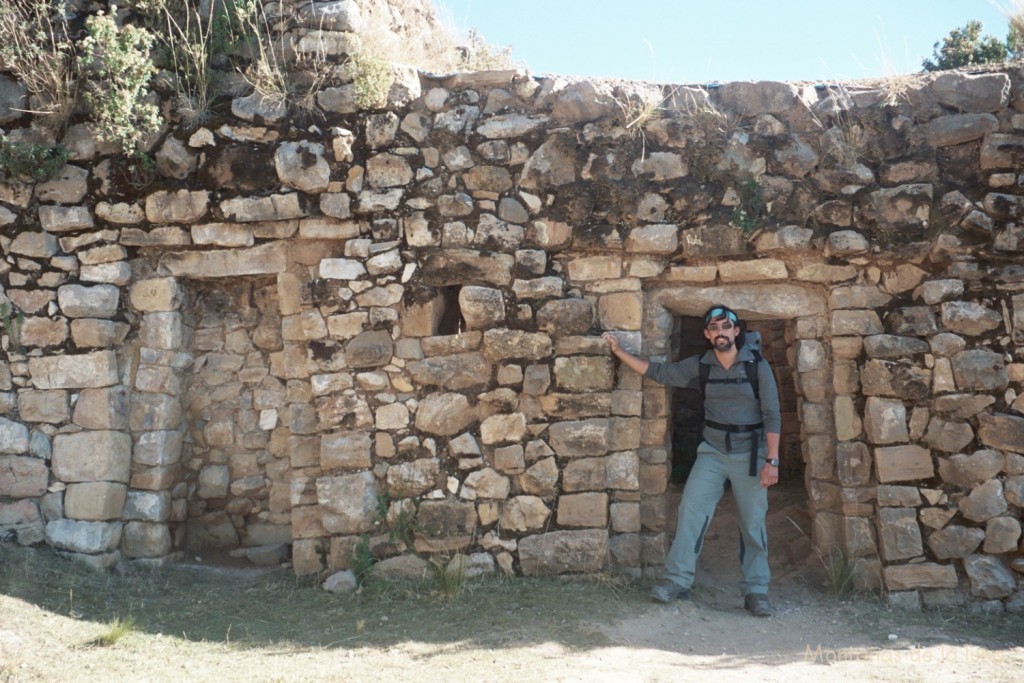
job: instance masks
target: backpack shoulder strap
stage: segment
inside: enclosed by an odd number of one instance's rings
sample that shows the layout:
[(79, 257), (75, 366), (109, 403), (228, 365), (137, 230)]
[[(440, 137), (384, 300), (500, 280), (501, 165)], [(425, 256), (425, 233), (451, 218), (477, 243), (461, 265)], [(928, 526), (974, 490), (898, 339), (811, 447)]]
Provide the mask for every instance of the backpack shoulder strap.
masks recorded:
[(710, 365), (698, 362), (700, 389), (701, 398), (704, 399), (706, 395), (706, 388), (709, 378), (711, 366)]
[(755, 398), (760, 401), (759, 386), (758, 367), (763, 358), (759, 351), (751, 348), (751, 352), (754, 357), (753, 360), (745, 362), (745, 369), (748, 381), (751, 385)]

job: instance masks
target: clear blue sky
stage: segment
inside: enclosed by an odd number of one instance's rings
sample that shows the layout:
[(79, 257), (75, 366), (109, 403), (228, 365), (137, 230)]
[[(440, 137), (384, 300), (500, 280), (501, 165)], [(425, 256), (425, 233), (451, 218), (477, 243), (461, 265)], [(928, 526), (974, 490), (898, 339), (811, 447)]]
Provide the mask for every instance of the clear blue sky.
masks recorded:
[(1010, 0), (796, 0), (434, 0), (459, 29), (476, 28), (491, 45), (513, 45), (513, 56), (527, 63), (533, 73), (646, 80), (668, 83), (697, 83), (745, 80), (823, 81), (860, 79), (921, 71), (921, 60), (931, 57), (934, 43), (974, 18), (983, 21), (985, 31), (1005, 40), (1008, 24), (1000, 8), (1013, 6)]

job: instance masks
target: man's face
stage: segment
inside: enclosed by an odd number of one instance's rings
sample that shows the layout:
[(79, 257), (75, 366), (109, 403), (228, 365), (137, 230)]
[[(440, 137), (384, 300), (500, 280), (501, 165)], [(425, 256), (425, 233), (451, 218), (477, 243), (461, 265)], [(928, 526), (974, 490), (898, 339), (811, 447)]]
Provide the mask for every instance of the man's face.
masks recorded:
[(713, 319), (705, 328), (703, 332), (716, 351), (727, 352), (731, 350), (735, 344), (735, 340), (739, 333), (739, 328), (733, 321), (726, 316), (719, 318)]

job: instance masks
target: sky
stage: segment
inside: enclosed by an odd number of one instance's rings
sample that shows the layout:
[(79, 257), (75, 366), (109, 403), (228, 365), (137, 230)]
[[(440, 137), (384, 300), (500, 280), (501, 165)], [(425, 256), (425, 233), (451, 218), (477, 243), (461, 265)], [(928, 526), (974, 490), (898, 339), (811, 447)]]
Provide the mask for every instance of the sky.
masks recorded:
[(434, 0), (435, 4), (458, 29), (475, 28), (491, 45), (512, 45), (512, 56), (526, 63), (532, 73), (648, 81), (674, 84), (761, 80), (826, 82), (890, 76), (921, 71), (921, 61), (932, 56), (934, 43), (974, 18), (984, 23), (984, 31), (1004, 40), (1009, 26), (1002, 9), (1014, 6), (1011, 0)]

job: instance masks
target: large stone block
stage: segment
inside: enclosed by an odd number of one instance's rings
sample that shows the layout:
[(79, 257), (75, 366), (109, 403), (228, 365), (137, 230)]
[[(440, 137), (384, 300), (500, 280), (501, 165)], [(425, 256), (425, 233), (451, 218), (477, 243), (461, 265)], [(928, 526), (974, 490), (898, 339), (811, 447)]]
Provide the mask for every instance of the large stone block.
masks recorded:
[(949, 453), (954, 453), (961, 450), (974, 440), (974, 432), (968, 423), (947, 421), (934, 415), (930, 421), (923, 441), (932, 449)]
[(503, 294), (500, 290), (488, 287), (470, 286), (463, 286), (459, 292), (459, 307), (468, 328), (473, 329), (488, 329), (505, 321), (506, 312)]
[(957, 389), (964, 391), (1002, 391), (1008, 386), (1009, 377), (1002, 355), (985, 349), (973, 349), (956, 354), (952, 359), (952, 367)]
[(945, 588), (956, 588), (958, 584), (955, 567), (951, 565), (941, 565), (933, 563), (922, 563), (884, 567), (884, 575), (886, 588), (891, 591)]
[(230, 481), (230, 471), (227, 465), (219, 464), (208, 464), (200, 469), (198, 477), (198, 486), (195, 494), (201, 499), (220, 499), (227, 497)]
[(416, 413), (415, 425), (417, 429), (432, 434), (443, 436), (454, 436), (476, 421), (477, 417), (475, 411), (471, 409), (468, 399), (463, 394), (444, 393), (427, 395), (420, 403)]
[(870, 442), (876, 444), (885, 444), (905, 442), (909, 440), (905, 405), (899, 400), (890, 400), (872, 396), (867, 398), (865, 409), (864, 427)]
[(317, 430), (324, 431), (342, 428), (347, 429), (363, 429), (373, 426), (373, 415), (366, 400), (357, 395), (332, 395), (317, 399), (312, 406), (305, 404), (292, 404), (291, 429), (294, 434), (310, 434)]
[(2, 417), (0, 417), (0, 453), (5, 454), (9, 453), (18, 454), (26, 453), (29, 449), (29, 431), (27, 426)]
[(38, 213), (40, 226), (48, 232), (68, 232), (86, 229), (92, 229), (95, 225), (94, 219), (87, 206), (64, 206), (44, 205), (39, 207)]
[(390, 334), (385, 331), (368, 331), (360, 334), (347, 343), (345, 350), (345, 354), (348, 365), (354, 368), (364, 368), (377, 367), (390, 362), (393, 352), (393, 344)]
[(557, 489), (559, 470), (554, 457), (549, 457), (540, 460), (528, 468), (518, 479), (519, 485), (524, 493), (547, 498), (555, 495)]
[(392, 497), (401, 498), (416, 496), (426, 493), (436, 487), (440, 473), (440, 464), (436, 458), (423, 458), (410, 462), (405, 462), (390, 466), (387, 471), (386, 479), (389, 493)]
[(130, 520), (152, 522), (167, 522), (171, 517), (171, 508), (172, 504), (170, 491), (142, 491), (130, 490), (127, 494), (122, 515), (123, 519)]
[(46, 492), (48, 484), (48, 469), (45, 461), (39, 458), (23, 456), (0, 456), (0, 496), (14, 498), (32, 498), (41, 496)]
[(168, 223), (191, 223), (197, 221), (207, 213), (209, 206), (209, 193), (204, 190), (191, 191), (183, 189), (175, 192), (165, 191), (158, 191), (151, 194), (145, 199), (145, 209), (147, 220), (153, 224)]
[(491, 329), (484, 332), (483, 343), (483, 350), (485, 358), (492, 362), (500, 362), (514, 359), (533, 360), (540, 360), (551, 355), (552, 351), (551, 339), (549, 335), (541, 333), (533, 333), (508, 329)]
[(493, 445), (501, 443), (514, 443), (519, 442), (527, 435), (527, 419), (523, 413), (514, 413), (510, 414), (498, 414), (487, 417), (481, 424), (480, 428), (481, 442), (486, 445)]
[(614, 255), (606, 256), (589, 256), (571, 259), (567, 265), (567, 270), (570, 281), (579, 282), (598, 280), (619, 279), (622, 275), (622, 257)]
[(182, 424), (183, 414), (180, 397), (167, 394), (144, 392), (135, 392), (131, 400), (131, 406), (129, 412), (129, 424), (133, 432), (167, 430), (175, 430)]
[(940, 147), (956, 145), (978, 139), (997, 130), (999, 125), (996, 117), (990, 113), (955, 114), (940, 116), (928, 122), (922, 129), (928, 144), (934, 147)]
[(287, 269), (287, 260), (284, 248), (277, 242), (245, 249), (233, 249), (168, 253), (163, 256), (161, 263), (174, 276), (201, 279), (237, 277), (249, 275), (265, 275), (281, 273)]
[(135, 463), (146, 466), (163, 467), (177, 464), (180, 460), (182, 452), (183, 433), (179, 431), (160, 430), (156, 431), (139, 433), (135, 438), (133, 457)]
[(130, 521), (125, 524), (122, 537), (122, 550), (127, 557), (138, 558), (156, 558), (166, 556), (172, 550), (172, 540), (168, 525), (164, 524), (138, 521)]
[(944, 482), (957, 486), (966, 487), (971, 487), (994, 478), (1004, 468), (1005, 458), (1002, 454), (994, 450), (979, 450), (972, 454), (958, 454), (947, 457), (939, 458), (938, 464), (940, 476)]
[(922, 540), (917, 518), (916, 510), (903, 508), (881, 508), (878, 513), (879, 535), (882, 557), (887, 562), (913, 558), (921, 555), (923, 551)]
[(1008, 597), (1016, 588), (1017, 583), (1016, 578), (1001, 558), (990, 555), (972, 555), (964, 559), (964, 568), (970, 583), (971, 594), (976, 597), (988, 599), (998, 599)]
[(865, 336), (883, 333), (881, 321), (875, 311), (851, 310), (832, 311), (831, 326), (832, 334), (836, 336), (845, 335), (854, 335)]
[(677, 249), (679, 242), (678, 238), (679, 228), (674, 224), (656, 224), (634, 228), (626, 239), (625, 246), (627, 252), (640, 253), (671, 254)]
[(552, 512), (540, 497), (529, 495), (513, 497), (503, 504), (499, 523), (503, 530), (518, 532), (532, 531), (544, 528), (547, 521)]
[(563, 299), (546, 302), (537, 313), (537, 325), (540, 330), (557, 336), (580, 335), (588, 333), (593, 325), (594, 319), (594, 311), (592, 303), (585, 299)]
[(96, 554), (110, 551), (117, 547), (121, 539), (122, 531), (122, 524), (114, 522), (80, 521), (68, 519), (60, 519), (49, 522), (46, 526), (45, 534), (47, 543), (56, 548), (78, 553)]
[(606, 458), (581, 458), (570, 462), (563, 468), (561, 488), (563, 492), (570, 492), (603, 490), (606, 485), (606, 471), (607, 465)]
[(327, 190), (330, 178), (330, 166), (324, 158), (324, 148), (322, 144), (306, 141), (290, 142), (280, 144), (275, 152), (274, 163), (278, 177), (284, 185), (308, 193), (318, 193)]
[(560, 526), (579, 527), (596, 527), (603, 528), (607, 526), (608, 518), (608, 494), (601, 492), (588, 492), (575, 494), (564, 494), (558, 498), (557, 521)]
[(117, 359), (114, 351), (104, 350), (84, 354), (36, 357), (30, 358), (28, 362), (30, 375), (34, 386), (41, 389), (72, 389), (93, 388), (110, 386), (118, 383), (118, 374)]
[(372, 440), (369, 432), (337, 432), (323, 435), (320, 446), (320, 465), (323, 470), (342, 469), (357, 469), (364, 470), (370, 468), (372, 464), (371, 452), (372, 446)]
[(503, 500), (508, 498), (511, 488), (511, 480), (506, 476), (490, 468), (486, 468), (473, 472), (467, 476), (459, 495), (466, 500), (477, 500), (484, 499)]
[(74, 343), (79, 349), (96, 348), (108, 348), (117, 347), (124, 341), (131, 327), (126, 323), (97, 319), (76, 319), (71, 321), (71, 336)]
[(412, 362), (407, 365), (407, 369), (416, 385), (427, 387), (436, 386), (455, 391), (464, 390), (482, 390), (490, 384), (493, 366), (478, 353), (465, 353), (445, 356), (436, 356)]
[(176, 278), (163, 277), (144, 280), (135, 283), (130, 287), (129, 297), (131, 304), (140, 311), (147, 312), (173, 311), (179, 309), (183, 300), (184, 293)]
[(932, 551), (938, 559), (964, 558), (973, 553), (981, 544), (985, 537), (985, 531), (981, 529), (966, 527), (959, 525), (951, 525), (934, 532), (929, 536), (927, 542)]
[(559, 531), (529, 536), (521, 540), (518, 547), (521, 567), (525, 576), (555, 575), (572, 572), (594, 573), (601, 570), (608, 561), (608, 533), (603, 528), (577, 531)]
[(183, 344), (184, 332), (181, 313), (175, 311), (145, 313), (139, 328), (139, 340), (141, 344), (150, 348), (173, 351), (181, 348)]
[(515, 260), (512, 255), (460, 249), (431, 250), (424, 256), (420, 271), (424, 284), (437, 287), (472, 284), (488, 284), (496, 286), (509, 286), (512, 282), (512, 276)]
[(320, 477), (316, 482), (317, 500), (322, 509), (322, 524), (328, 532), (348, 535), (368, 532), (373, 530), (377, 505), (378, 487), (372, 471), (348, 475)]
[(418, 552), (441, 552), (457, 550), (469, 545), (476, 530), (478, 518), (475, 505), (470, 501), (465, 503), (451, 500), (423, 501), (419, 506), (416, 515), (417, 526), (416, 530), (415, 547)]
[(989, 554), (1000, 554), (1015, 551), (1018, 546), (1018, 542), (1021, 537), (1021, 523), (1013, 517), (1007, 516), (1000, 516), (989, 519), (986, 524), (984, 545), (983, 550)]
[(44, 519), (40, 512), (40, 506), (36, 501), (26, 500), (20, 500), (10, 503), (0, 503), (0, 537), (10, 539), (12, 534), (20, 545), (32, 545), (42, 542), (45, 537), (45, 526)]
[(549, 428), (549, 442), (552, 449), (561, 457), (588, 457), (605, 455), (609, 450), (610, 424), (608, 419), (595, 418), (586, 420), (559, 422), (552, 424)]
[(70, 434), (59, 434), (54, 438), (52, 466), (54, 476), (61, 481), (68, 482), (106, 481), (128, 483), (131, 463), (131, 439), (128, 434), (116, 431), (84, 431)]
[(981, 442), (987, 446), (1001, 450), (1024, 454), (1024, 418), (1003, 414), (979, 414), (977, 417), (979, 426), (978, 435)]
[(68, 336), (68, 322), (62, 318), (54, 320), (43, 317), (26, 317), (19, 328), (19, 342), (26, 347), (57, 347), (63, 345)]
[(65, 491), (64, 509), (65, 516), (71, 519), (94, 521), (103, 521), (119, 519), (122, 514), (127, 492), (127, 485), (104, 481), (93, 482), (71, 483)]
[(995, 479), (986, 482), (975, 487), (968, 496), (959, 501), (959, 511), (967, 519), (977, 522), (982, 522), (997, 516), (1001, 515), (1007, 511), (1007, 502), (1004, 494), (1002, 481)]
[(127, 389), (122, 386), (94, 389), (87, 389), (79, 393), (72, 417), (74, 423), (86, 429), (105, 430), (124, 430), (128, 428), (128, 408)]
[(934, 474), (934, 467), (930, 451), (914, 444), (876, 448), (874, 455), (879, 483), (886, 483), (902, 481), (913, 481), (931, 478)]
[(613, 292), (600, 297), (598, 304), (598, 314), (603, 329), (622, 330), (640, 330), (643, 319), (643, 294), (639, 292)]
[(590, 356), (573, 356), (555, 358), (554, 373), (557, 387), (563, 391), (588, 393), (609, 391), (613, 388), (615, 378), (614, 369), (611, 358)]

